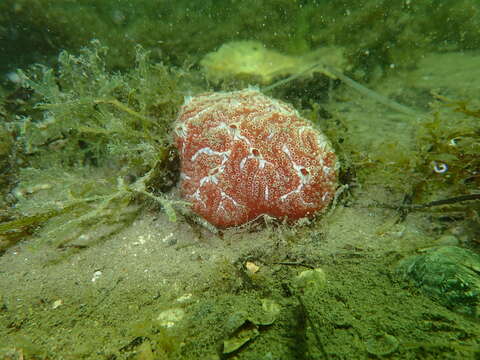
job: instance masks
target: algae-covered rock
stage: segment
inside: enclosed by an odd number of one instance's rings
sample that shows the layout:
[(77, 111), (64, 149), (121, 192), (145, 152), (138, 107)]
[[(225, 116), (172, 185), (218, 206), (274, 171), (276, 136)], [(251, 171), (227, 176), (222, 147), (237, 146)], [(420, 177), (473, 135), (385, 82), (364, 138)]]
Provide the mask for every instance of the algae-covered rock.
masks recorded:
[(258, 329), (258, 326), (250, 322), (245, 322), (231, 337), (223, 341), (223, 354), (230, 354), (238, 350), (246, 344), (256, 338), (260, 333)]
[(445, 246), (426, 250), (423, 254), (411, 256), (401, 261), (397, 268), (397, 272), (400, 277), (406, 280), (410, 280), (426, 294), (439, 302), (443, 305), (457, 312), (463, 313), (477, 317), (480, 315), (480, 255), (466, 249), (454, 246)]
[(277, 318), (282, 308), (274, 301), (270, 299), (262, 299), (261, 302), (262, 305), (260, 309), (254, 305), (249, 309), (250, 315), (241, 311), (235, 313), (230, 316), (227, 321), (231, 334), (223, 342), (223, 354), (232, 354), (248, 343), (252, 341), (260, 335), (260, 330), (273, 324)]
[(322, 268), (318, 268), (306, 270), (302, 272), (294, 279), (293, 284), (295, 288), (300, 294), (304, 294), (309, 292), (318, 293), (325, 287), (326, 283), (326, 275)]
[(335, 79), (336, 77), (328, 71), (328, 67), (333, 67), (341, 71), (347, 69), (347, 63), (341, 48), (332, 46), (321, 48), (301, 56), (286, 55), (272, 49), (268, 49), (265, 45), (257, 41), (234, 41), (223, 44), (217, 51), (209, 53), (202, 59), (201, 64), (208, 80), (216, 83), (222, 80), (243, 79), (254, 81), (261, 84), (270, 84), (275, 78), (305, 72), (305, 76), (310, 75), (314, 72), (319, 72), (330, 77)]

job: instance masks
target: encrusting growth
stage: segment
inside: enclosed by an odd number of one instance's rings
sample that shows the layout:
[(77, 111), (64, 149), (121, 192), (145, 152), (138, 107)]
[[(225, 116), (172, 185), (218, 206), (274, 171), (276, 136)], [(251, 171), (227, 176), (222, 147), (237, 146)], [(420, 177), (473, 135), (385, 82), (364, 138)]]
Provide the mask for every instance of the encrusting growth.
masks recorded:
[(324, 135), (313, 127), (290, 106), (280, 101), (267, 97), (257, 90), (247, 89), (239, 91), (201, 94), (187, 100), (183, 106), (175, 127), (175, 139), (181, 161), (181, 189), (183, 197), (191, 203), (193, 211), (220, 229), (242, 225), (264, 214), (281, 219), (294, 220), (309, 216), (325, 208), (333, 199), (337, 183), (338, 162), (330, 144)]

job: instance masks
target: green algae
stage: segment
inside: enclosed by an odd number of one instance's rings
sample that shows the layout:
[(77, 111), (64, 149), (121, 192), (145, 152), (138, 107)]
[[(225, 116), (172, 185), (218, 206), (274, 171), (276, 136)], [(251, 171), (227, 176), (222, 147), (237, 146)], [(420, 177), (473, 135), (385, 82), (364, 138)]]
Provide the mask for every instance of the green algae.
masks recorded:
[(138, 48), (134, 67), (127, 73), (108, 73), (105, 67), (104, 58), (108, 50), (97, 41), (93, 41), (90, 47), (84, 49), (78, 57), (65, 52), (60, 53), (57, 70), (38, 65), (28, 72), (19, 71), (23, 86), (33, 91), (32, 100), (37, 100), (18, 121), (8, 124), (17, 135), (15, 156), (23, 161), (17, 175), (17, 184), (13, 192), (15, 199), (15, 209), (9, 211), (10, 221), (1, 225), (0, 233), (2, 237), (8, 239), (27, 232), (30, 228), (45, 225), (46, 221), (56, 217), (48, 225), (47, 239), (54, 239), (57, 246), (63, 245), (79, 236), (88, 228), (88, 232), (101, 225), (107, 225), (116, 231), (134, 220), (142, 205), (136, 201), (140, 198), (158, 203), (165, 209), (171, 220), (175, 222), (174, 202), (161, 195), (160, 190), (167, 191), (176, 181), (175, 161), (169, 136), (169, 128), (182, 99), (177, 87), (174, 75), (163, 65), (150, 63), (146, 50)]
[[(93, 34), (111, 49), (106, 62), (117, 68), (126, 68), (136, 56), (131, 44), (138, 44), (151, 49), (156, 60), (168, 55), (170, 62), (179, 65), (196, 62), (199, 54), (208, 53), (227, 41), (237, 39), (255, 39), (273, 48), (293, 54), (303, 53), (319, 47), (333, 44), (347, 48), (348, 55), (358, 72), (366, 79), (374, 77), (380, 72), (389, 71), (390, 67), (412, 67), (426, 50), (439, 49), (453, 51), (471, 50), (480, 48), (477, 32), (479, 24), (477, 2), (469, 0), (460, 1), (444, 1), (440, 7), (434, 0), (418, 2), (401, 2), (389, 0), (335, 1), (257, 1), (251, 0), (239, 2), (230, 0), (221, 3), (210, 1), (196, 3), (186, 0), (169, 3), (152, 0), (137, 4), (129, 0), (94, 1), (6, 0), (0, 6), (0, 25), (5, 39), (11, 39), (5, 45), (5, 55), (0, 63), (0, 69), (4, 69), (39, 61), (53, 61), (61, 48), (76, 52), (90, 41)], [(34, 52), (30, 51), (30, 46), (35, 48)]]
[(397, 270), (398, 276), (404, 280), (408, 280), (414, 284), (428, 295), (436, 300), (443, 305), (455, 311), (478, 319), (480, 315), (479, 311), (480, 307), (480, 278), (479, 274), (480, 266), (480, 255), (473, 252), (467, 249), (453, 246), (445, 246), (441, 247), (426, 249), (422, 254), (412, 256), (402, 260), (398, 265)]
[[(364, 139), (352, 135), (352, 121), (335, 112), (328, 112), (339, 104), (333, 101), (333, 106), (328, 100), (321, 102), (310, 100), (310, 109), (305, 110), (305, 116), (311, 119), (313, 123), (322, 128), (336, 147), (343, 165), (340, 174), (342, 182), (353, 186), (363, 184), (387, 186), (389, 190), (403, 198), (403, 205), (415, 204), (420, 205), (440, 200), (466, 196), (475, 194), (480, 186), (478, 171), (480, 167), (480, 129), (478, 107), (478, 100), (471, 96), (463, 100), (455, 100), (434, 93), (430, 96), (429, 109), (409, 116), (402, 116), (403, 121), (410, 127), (402, 136), (409, 132), (410, 136), (407, 140), (395, 134), (387, 135), (381, 138), (372, 137), (367, 145)], [(478, 224), (479, 203), (466, 201), (452, 202), (446, 201), (445, 206), (425, 209), (439, 217), (451, 215), (455, 218), (471, 219)], [(308, 96), (300, 101), (309, 104)], [(396, 205), (402, 206), (400, 202)]]

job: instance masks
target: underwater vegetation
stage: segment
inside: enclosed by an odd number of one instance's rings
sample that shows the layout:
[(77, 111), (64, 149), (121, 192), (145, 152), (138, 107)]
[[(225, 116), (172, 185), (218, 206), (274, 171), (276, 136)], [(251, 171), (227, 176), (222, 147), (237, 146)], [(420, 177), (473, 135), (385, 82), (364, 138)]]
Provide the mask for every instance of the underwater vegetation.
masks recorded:
[(470, 316), (477, 319), (480, 315), (479, 310), (480, 298), (480, 278), (478, 273), (480, 265), (480, 255), (467, 249), (453, 246), (442, 246), (442, 247), (426, 249), (423, 253), (405, 258), (398, 265), (396, 271), (399, 277), (410, 280), (425, 293), (435, 299), (443, 305), (453, 310)]
[(478, 120), (479, 116), (476, 111), (464, 102), (442, 98), (432, 104), (432, 117), (418, 119), (415, 145), (412, 152), (406, 151), (398, 155), (397, 162), (399, 172), (409, 174), (414, 194), (420, 200), (434, 200), (433, 196), (440, 196), (444, 191), (446, 196), (452, 196), (470, 193), (479, 188), (480, 184), (480, 160), (478, 156), (480, 149), (480, 129)]
[[(398, 194), (403, 194), (403, 202), (392, 208), (408, 210), (420, 210), (450, 221), (466, 219), (476, 224), (472, 230), (478, 235), (480, 220), (479, 215), (480, 209), (478, 188), (480, 188), (480, 137), (479, 107), (477, 99), (455, 100), (433, 93), (429, 111), (409, 117), (414, 129), (410, 144), (401, 143), (393, 136), (379, 140), (378, 147), (365, 150), (365, 145), (359, 144), (354, 137), (349, 136), (349, 129), (341, 117), (336, 116), (332, 121), (323, 122), (327, 125), (325, 132), (341, 149), (341, 153), (344, 158), (344, 172), (351, 172), (347, 180), (354, 184), (383, 186)], [(309, 111), (314, 122), (322, 121), (317, 113), (323, 108), (317, 104)]]
[(96, 239), (110, 234), (129, 224), (146, 204), (158, 204), (168, 213), (171, 220), (175, 220), (174, 204), (181, 204), (166, 198), (163, 194), (176, 183), (176, 156), (170, 144), (169, 131), (171, 122), (183, 98), (179, 91), (175, 76), (164, 65), (149, 63), (148, 52), (138, 47), (134, 67), (126, 73), (108, 73), (105, 68), (104, 57), (108, 50), (97, 41), (92, 41), (91, 46), (82, 50), (80, 55), (75, 56), (65, 51), (59, 55), (58, 68), (54, 69), (38, 65), (25, 72), (20, 71), (23, 91), (29, 91), (29, 97), (17, 111), (17, 117), (7, 115), (1, 136), (11, 140), (2, 142), (0, 167), (8, 167), (8, 175), (16, 174), (14, 179), (2, 176), (2, 182), (10, 185), (10, 194), (4, 194), (0, 230), (0, 249), (3, 249), (48, 221), (45, 236), (59, 246), (79, 237), (90, 238), (84, 231), (88, 228), (88, 233), (97, 232)]
[(288, 0), (266, 1), (248, 0), (240, 2), (236, 0), (195, 2), (184, 0), (169, 2), (154, 0), (144, 1), (140, 4), (130, 0), (81, 1), (19, 0), (3, 0), (0, 5), (0, 33), (5, 41), (4, 55), (0, 61), (0, 70), (15, 68), (29, 63), (54, 59), (60, 50), (78, 51), (94, 36), (111, 49), (105, 61), (112, 66), (124, 68), (135, 58), (134, 43), (152, 50), (152, 56), (156, 59), (167, 56), (174, 65), (197, 62), (199, 55), (212, 51), (227, 41), (250, 39), (260, 41), (269, 47), (292, 54), (299, 54), (323, 46), (332, 45), (346, 47), (349, 60), (362, 67), (358, 73), (368, 79), (376, 76), (393, 64), (397, 67), (412, 67), (427, 49), (461, 51), (479, 48), (479, 3), (471, 0), (438, 2), (434, 0), (416, 1), (373, 0), (349, 1)]
[[(466, 195), (477, 195), (480, 187), (480, 131), (480, 115), (478, 106), (475, 101), (459, 101), (437, 96), (438, 100), (434, 103), (431, 119), (422, 121), (416, 140), (417, 157), (418, 161), (414, 170), (413, 195), (417, 200), (426, 201), (433, 201), (442, 198)], [(470, 219), (479, 222), (479, 208), (478, 197), (476, 203), (467, 204), (465, 209)], [(457, 211), (462, 209), (452, 209)]]
[[(5, 119), (1, 128), (0, 168), (4, 169), (0, 178), (2, 184), (0, 238), (0, 249), (4, 249), (43, 225), (47, 238), (54, 239), (59, 247), (74, 239), (101, 239), (119, 230), (133, 221), (141, 209), (158, 203), (174, 221), (176, 216), (173, 206), (185, 204), (163, 195), (176, 184), (178, 176), (178, 161), (176, 151), (172, 145), (171, 126), (182, 101), (181, 76), (161, 64), (151, 62), (147, 51), (137, 46), (135, 65), (130, 71), (109, 73), (105, 61), (109, 49), (93, 40), (77, 57), (64, 50), (60, 55), (55, 69), (37, 65), (25, 72), (19, 71), (21, 86), (3, 100), (0, 114)], [(338, 149), (342, 160), (343, 182), (378, 183), (404, 195), (404, 206), (475, 194), (480, 185), (478, 170), (480, 166), (478, 108), (474, 101), (454, 101), (437, 94), (430, 113), (414, 119), (416, 128), (414, 146), (408, 147), (386, 138), (377, 150), (366, 152), (355, 141), (339, 115), (327, 122), (319, 118), (320, 105), (312, 103), (312, 109), (304, 112), (309, 119), (321, 126)], [(438, 213), (460, 219), (467, 218), (478, 225), (479, 204), (470, 202), (446, 203)], [(347, 171), (354, 178), (345, 179)]]
[[(62, 357), (119, 359), (322, 358), (472, 358), (478, 355), (479, 266), (478, 247), (480, 236), (480, 104), (475, 79), (469, 85), (461, 77), (453, 87), (434, 81), (417, 84), (424, 75), (439, 78), (437, 68), (422, 66), (418, 60), (430, 55), (435, 62), (448, 63), (440, 54), (458, 55), (441, 76), (453, 79), (462, 70), (477, 79), (475, 54), (480, 47), (480, 4), (477, 0), (413, 1), (375, 0), (344, 1), (296, 0), (159, 1), (105, 0), (5, 0), (0, 2), (0, 163), (0, 257), (3, 261), (0, 271), (0, 358), (55, 358)], [(187, 205), (176, 196), (179, 161), (171, 129), (184, 97), (201, 91), (238, 90), (251, 81), (234, 72), (236, 83), (207, 70), (205, 59), (234, 44), (265, 45), (266, 59), (281, 54), (282, 63), (316, 54), (316, 61), (340, 48), (343, 66), (327, 63), (345, 77), (332, 76), (316, 68), (315, 75), (289, 79), (305, 67), (260, 67), (258, 83), (285, 82), (262, 92), (290, 103), (329, 138), (341, 165), (338, 179), (345, 191), (333, 200), (333, 210), (321, 219), (296, 226), (267, 222), (265, 229), (247, 228), (211, 234), (207, 229), (184, 225), (183, 212)], [(347, 76), (366, 87), (415, 111), (402, 112), (364, 91), (360, 96), (344, 80)], [(423, 249), (406, 258), (405, 253), (445, 236), (457, 245)], [(397, 267), (402, 285), (392, 278), (392, 264), (405, 257)], [(460, 63), (471, 49), (472, 61)], [(397, 80), (403, 76), (417, 77), (410, 82)], [(61, 254), (69, 260), (52, 264)], [(476, 317), (473, 322), (455, 312)], [(153, 241), (140, 245), (139, 240), (147, 237)], [(166, 224), (165, 216), (178, 224)]]

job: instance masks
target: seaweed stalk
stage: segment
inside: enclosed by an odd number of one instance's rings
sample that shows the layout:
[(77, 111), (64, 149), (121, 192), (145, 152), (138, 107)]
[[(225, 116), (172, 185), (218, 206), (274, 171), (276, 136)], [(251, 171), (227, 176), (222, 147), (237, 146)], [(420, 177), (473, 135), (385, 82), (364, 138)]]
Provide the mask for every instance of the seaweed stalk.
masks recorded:
[(275, 88), (298, 78), (318, 67), (322, 66), (340, 80), (350, 87), (362, 94), (373, 99), (378, 102), (396, 111), (407, 115), (416, 116), (422, 116), (423, 114), (384, 96), (364, 86), (337, 70), (320, 62), (318, 62), (303, 70), (284, 79), (278, 81), (271, 85), (261, 88), (262, 92), (268, 92)]

